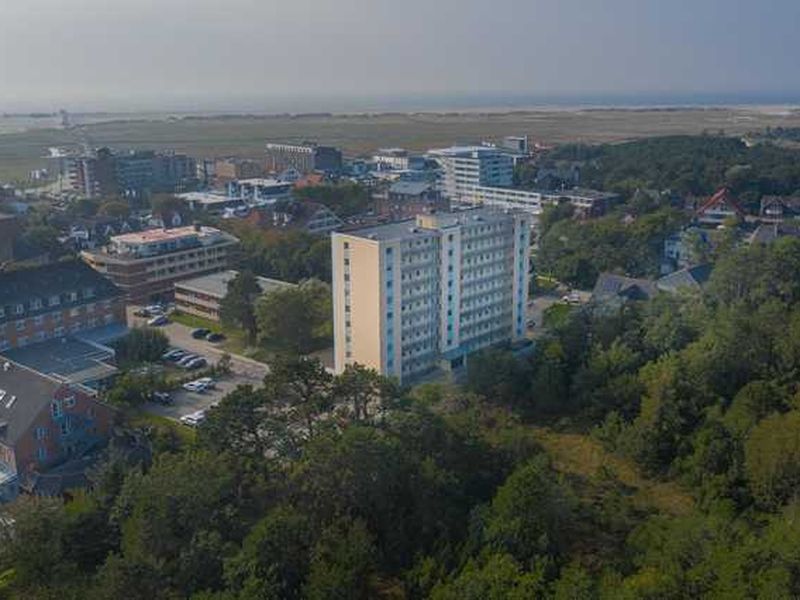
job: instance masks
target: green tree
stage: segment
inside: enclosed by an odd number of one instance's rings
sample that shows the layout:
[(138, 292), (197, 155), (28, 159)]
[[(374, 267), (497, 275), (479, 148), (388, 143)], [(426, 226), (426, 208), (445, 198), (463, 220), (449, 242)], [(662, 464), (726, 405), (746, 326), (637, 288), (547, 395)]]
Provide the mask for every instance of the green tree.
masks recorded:
[(311, 600), (356, 600), (374, 597), (373, 579), (376, 563), (376, 550), (372, 537), (362, 520), (339, 519), (323, 531), (322, 535), (312, 551), (310, 570), (305, 590), (305, 596)]
[(242, 328), (247, 334), (248, 344), (254, 344), (258, 331), (255, 310), (255, 302), (262, 294), (262, 290), (255, 275), (249, 271), (240, 271), (228, 284), (227, 293), (220, 303), (220, 317), (223, 323)]
[(158, 362), (169, 345), (169, 340), (163, 332), (157, 329), (146, 327), (132, 329), (125, 337), (115, 342), (116, 357), (122, 363)]
[(332, 336), (332, 300), (329, 286), (319, 281), (310, 280), (294, 288), (280, 289), (272, 291), (261, 298), (256, 305), (256, 314), (260, 341), (294, 353), (305, 354), (329, 343)]

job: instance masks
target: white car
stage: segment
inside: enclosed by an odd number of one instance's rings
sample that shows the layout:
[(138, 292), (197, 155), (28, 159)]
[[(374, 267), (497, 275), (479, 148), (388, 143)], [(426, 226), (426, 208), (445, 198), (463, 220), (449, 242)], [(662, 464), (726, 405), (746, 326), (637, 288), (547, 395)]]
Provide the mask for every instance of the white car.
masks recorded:
[(200, 425), (205, 419), (205, 411), (202, 410), (189, 414), (183, 416), (179, 419), (182, 424), (192, 427), (196, 427)]
[(214, 389), (216, 383), (214, 379), (210, 377), (204, 377), (196, 380), (195, 379), (195, 383), (203, 384), (206, 389)]
[(206, 387), (205, 384), (201, 383), (197, 381), (193, 381), (183, 384), (182, 388), (186, 390), (186, 391), (198, 393), (205, 391)]

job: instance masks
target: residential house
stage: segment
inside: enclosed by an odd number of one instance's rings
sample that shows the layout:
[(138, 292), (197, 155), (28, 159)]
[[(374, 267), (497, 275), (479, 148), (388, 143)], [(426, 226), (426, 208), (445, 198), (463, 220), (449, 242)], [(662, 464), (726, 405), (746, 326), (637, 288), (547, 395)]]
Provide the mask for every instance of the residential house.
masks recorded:
[(781, 222), (788, 219), (800, 218), (800, 197), (777, 196), (771, 195), (761, 197), (759, 216), (763, 222)]
[(73, 458), (80, 457), (102, 444), (108, 438), (114, 419), (114, 410), (95, 399), (85, 388), (70, 384), (5, 359), (0, 366), (0, 502), (13, 499), (21, 488), (25, 489), (36, 475)]
[(746, 214), (740, 203), (734, 198), (729, 188), (723, 187), (705, 201), (702, 201), (695, 211), (695, 219), (700, 225), (717, 227), (721, 225), (727, 220), (733, 218), (744, 219)]

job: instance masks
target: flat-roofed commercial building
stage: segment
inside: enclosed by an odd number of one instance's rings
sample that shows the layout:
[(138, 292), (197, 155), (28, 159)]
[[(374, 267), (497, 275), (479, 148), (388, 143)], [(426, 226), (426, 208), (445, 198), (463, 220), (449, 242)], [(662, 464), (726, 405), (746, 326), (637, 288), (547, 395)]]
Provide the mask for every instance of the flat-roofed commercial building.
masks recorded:
[(332, 235), (334, 330), (336, 371), (341, 372), (349, 364), (362, 364), (405, 382), (438, 367), (451, 370), (464, 364), (467, 355), (490, 345), (522, 338), (525, 333), (525, 313), (528, 297), (531, 216), (526, 213), (479, 208), (466, 211), (418, 215), (416, 219)]
[(135, 303), (147, 302), (152, 299), (172, 299), (175, 281), (227, 269), (230, 265), (231, 253), (239, 242), (234, 236), (213, 227), (188, 226), (170, 229), (157, 229), (121, 235), (112, 237), (108, 246), (99, 250), (82, 252), (81, 256), (86, 263), (115, 283)]
[[(175, 298), (176, 308), (183, 312), (214, 321), (220, 321), (220, 304), (227, 294), (229, 282), (237, 276), (238, 272), (234, 270), (227, 270), (175, 283)], [(291, 283), (257, 276), (257, 282), (265, 294), (275, 290), (284, 289), (295, 286)]]

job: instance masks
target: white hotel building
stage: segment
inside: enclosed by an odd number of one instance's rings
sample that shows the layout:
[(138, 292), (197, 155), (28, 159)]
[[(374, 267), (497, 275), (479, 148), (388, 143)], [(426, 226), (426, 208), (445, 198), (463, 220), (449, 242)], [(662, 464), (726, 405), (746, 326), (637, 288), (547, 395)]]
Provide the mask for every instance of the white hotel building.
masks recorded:
[(418, 215), (416, 219), (332, 235), (335, 364), (337, 372), (342, 372), (347, 364), (359, 363), (406, 382), (437, 367), (449, 370), (463, 365), (468, 354), (494, 344), (523, 338), (525, 331), (525, 311), (528, 299), (531, 216), (521, 211), (508, 212), (481, 208), (459, 212)]
[(430, 151), (427, 155), (437, 161), (442, 171), (441, 190), (444, 195), (456, 202), (484, 205), (507, 209), (521, 209), (535, 216), (541, 213), (543, 197), (541, 193), (511, 188), (513, 181), (513, 156), (507, 152), (492, 146), (456, 146)]

